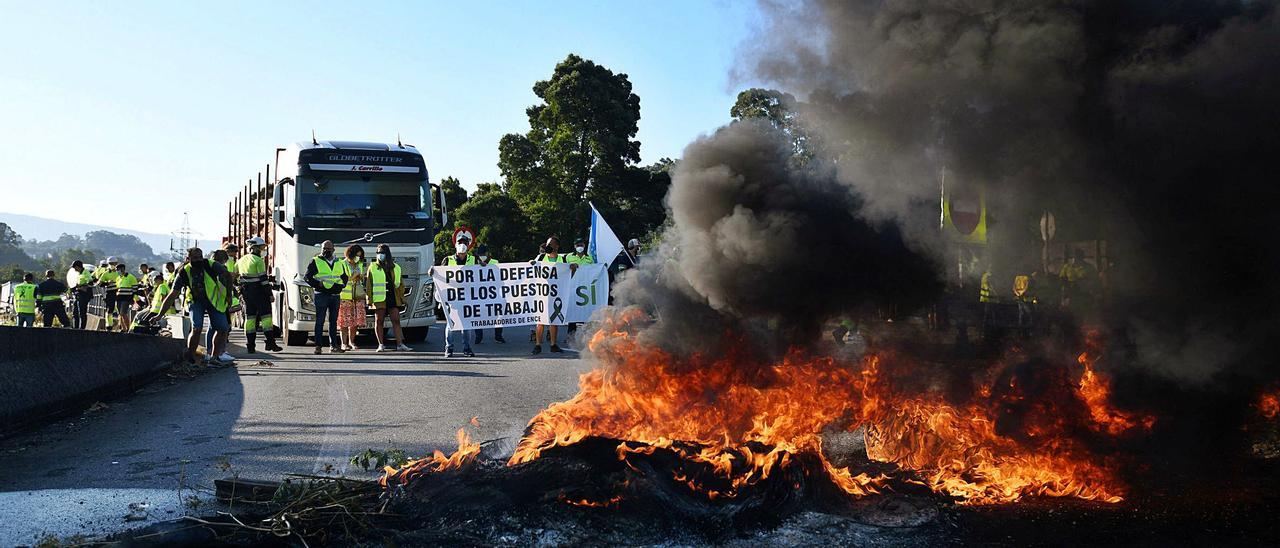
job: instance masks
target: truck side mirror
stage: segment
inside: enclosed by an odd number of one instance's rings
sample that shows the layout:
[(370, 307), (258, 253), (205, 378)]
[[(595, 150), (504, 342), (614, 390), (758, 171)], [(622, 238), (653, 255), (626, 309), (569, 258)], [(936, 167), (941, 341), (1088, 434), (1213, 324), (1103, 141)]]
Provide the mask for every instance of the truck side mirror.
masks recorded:
[(279, 180), (274, 188), (273, 197), (274, 206), (279, 208), (284, 206), (284, 198), (283, 187), (286, 185), (291, 185), (295, 183), (291, 178), (287, 177)]

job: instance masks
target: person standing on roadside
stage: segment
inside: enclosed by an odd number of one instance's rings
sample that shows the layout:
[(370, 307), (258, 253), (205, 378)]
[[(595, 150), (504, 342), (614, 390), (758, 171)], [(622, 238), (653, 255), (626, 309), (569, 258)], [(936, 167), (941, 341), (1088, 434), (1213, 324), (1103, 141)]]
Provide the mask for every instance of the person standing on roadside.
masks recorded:
[(12, 304), (17, 316), (17, 327), (34, 327), (35, 320), (36, 300), (35, 294), (36, 287), (33, 274), (28, 272), (23, 275), (23, 282), (14, 286), (11, 294)]
[(273, 318), (271, 309), (272, 295), (270, 287), (272, 280), (267, 271), (267, 265), (262, 256), (266, 249), (266, 241), (257, 235), (246, 240), (246, 253), (236, 261), (236, 279), (239, 284), (243, 302), (244, 321), (243, 326), (246, 339), (246, 349), (249, 354), (256, 353), (257, 334), (260, 330), (265, 334), (266, 342), (265, 347), (267, 351), (278, 352), (284, 349), (276, 344)]
[(63, 328), (69, 328), (73, 325), (66, 313), (65, 306), (62, 300), (62, 296), (68, 289), (66, 284), (56, 278), (56, 273), (52, 270), (46, 270), (45, 275), (45, 280), (38, 284), (36, 290), (37, 303), (42, 314), (44, 327), (52, 327), (53, 320), (57, 318)]
[[(571, 266), (571, 273), (576, 275), (576, 271), (580, 265), (595, 264), (594, 258), (586, 252), (586, 244), (584, 238), (577, 238), (574, 243), (574, 251), (566, 255), (566, 260)], [(579, 323), (569, 323), (567, 329), (569, 339), (575, 334)]]
[(304, 279), (312, 288), (314, 293), (313, 301), (317, 316), (315, 322), (314, 335), (316, 340), (314, 354), (322, 354), (323, 328), (327, 318), (329, 324), (329, 343), (331, 353), (342, 353), (337, 328), (337, 321), (341, 299), (341, 293), (349, 279), (341, 261), (334, 256), (335, 247), (332, 241), (327, 240), (321, 243), (321, 252), (308, 264)]
[[(476, 265), (487, 268), (491, 267), (496, 268), (499, 262), (498, 260), (490, 256), (487, 244), (481, 244), (475, 248)], [(494, 341), (501, 343), (505, 343), (502, 326), (494, 326)], [(481, 344), (483, 341), (483, 329), (477, 329), (473, 331), (474, 333), (474, 344)]]
[(392, 322), (393, 330), (397, 343), (396, 351), (413, 351), (404, 342), (404, 337), (400, 321), (400, 309), (403, 305), (404, 293), (401, 268), (395, 261), (388, 244), (378, 244), (376, 260), (369, 266), (366, 279), (366, 292), (370, 297), (375, 313), (374, 331), (378, 341), (377, 353), (386, 351), (385, 328), (385, 319), (389, 316)]
[[(542, 350), (541, 345), (543, 338), (544, 331), (549, 333), (550, 351), (558, 353), (563, 351), (557, 344), (559, 324), (537, 324), (534, 333), (534, 346), (531, 354), (540, 354)], [(564, 263), (568, 262), (565, 256), (559, 254), (559, 239), (554, 235), (549, 237), (541, 247), (541, 252), (533, 262)]]
[(117, 281), (119, 277), (118, 262), (115, 257), (109, 257), (106, 265), (99, 269), (103, 272), (98, 277), (98, 285), (104, 289), (104, 319), (108, 331), (114, 330), (116, 324), (117, 310)]
[(81, 260), (75, 260), (67, 274), (67, 285), (71, 288), (73, 309), (72, 313), (73, 327), (82, 330), (87, 328), (87, 316), (88, 306), (93, 297), (92, 286), (94, 279), (92, 273), (87, 270)]
[(139, 288), (138, 278), (128, 271), (125, 264), (121, 263), (116, 265), (117, 271), (117, 277), (116, 281), (117, 293), (116, 304), (118, 316), (119, 328), (120, 332), (128, 332), (132, 322), (133, 300), (134, 294)]
[[(453, 342), (455, 333), (459, 334), (462, 340), (463, 354), (468, 357), (475, 356), (470, 340), (471, 332), (468, 330), (452, 331), (452, 317), (447, 310), (445, 316), (447, 324), (444, 337), (445, 343), (445, 358), (454, 357)], [(471, 266), (476, 264), (476, 258), (468, 252), (471, 241), (464, 236), (458, 238), (455, 248), (455, 253), (444, 258), (441, 263), (442, 266)]]
[(340, 294), (341, 300), (338, 318), (338, 327), (342, 338), (341, 347), (344, 351), (356, 351), (355, 340), (358, 330), (366, 327), (367, 296), (365, 284), (367, 269), (364, 249), (359, 245), (352, 245), (345, 249), (343, 267), (350, 278)]
[(187, 341), (187, 360), (194, 364), (196, 354), (203, 337), (204, 317), (208, 315), (211, 329), (221, 334), (214, 338), (215, 348), (209, 348), (205, 361), (208, 366), (232, 364), (235, 360), (224, 350), (230, 327), (226, 312), (230, 306), (230, 279), (223, 265), (204, 258), (202, 250), (196, 246), (187, 250), (187, 259), (177, 274), (171, 291), (155, 309), (163, 311), (170, 309), (179, 295), (189, 290), (188, 309), (192, 324), (192, 329)]

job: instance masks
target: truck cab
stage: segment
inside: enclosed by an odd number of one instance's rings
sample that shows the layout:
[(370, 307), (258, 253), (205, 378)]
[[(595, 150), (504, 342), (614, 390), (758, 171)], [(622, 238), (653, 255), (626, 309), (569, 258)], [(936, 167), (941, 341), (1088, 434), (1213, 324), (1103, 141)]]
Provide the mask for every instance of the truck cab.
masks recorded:
[[(341, 258), (347, 246), (357, 244), (364, 248), (366, 263), (374, 258), (377, 244), (388, 244), (395, 261), (401, 268), (406, 297), (400, 320), (408, 343), (424, 340), (429, 326), (436, 322), (433, 284), (428, 272), (435, 261), (433, 241), (438, 228), (448, 221), (441, 190), (430, 183), (425, 162), (418, 150), (411, 145), (347, 141), (314, 141), (298, 143), (279, 151), (273, 195), (273, 231), (270, 250), (272, 270), (279, 287), (275, 292), (274, 313), (289, 345), (305, 345), (315, 323), (314, 293), (303, 279), (307, 266), (320, 251), (322, 242), (329, 240), (335, 244), (335, 255)], [(433, 207), (433, 197), (440, 197), (440, 208)]]

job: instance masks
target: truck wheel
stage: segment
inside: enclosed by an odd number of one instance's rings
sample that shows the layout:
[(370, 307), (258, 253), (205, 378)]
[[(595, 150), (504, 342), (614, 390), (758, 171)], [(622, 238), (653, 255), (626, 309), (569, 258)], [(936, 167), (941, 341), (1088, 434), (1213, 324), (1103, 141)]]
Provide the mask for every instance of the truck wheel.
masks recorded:
[(308, 332), (304, 331), (287, 331), (286, 345), (291, 346), (306, 346), (308, 341)]
[(428, 327), (405, 327), (402, 331), (407, 342), (412, 343), (419, 343), (426, 340), (428, 333)]

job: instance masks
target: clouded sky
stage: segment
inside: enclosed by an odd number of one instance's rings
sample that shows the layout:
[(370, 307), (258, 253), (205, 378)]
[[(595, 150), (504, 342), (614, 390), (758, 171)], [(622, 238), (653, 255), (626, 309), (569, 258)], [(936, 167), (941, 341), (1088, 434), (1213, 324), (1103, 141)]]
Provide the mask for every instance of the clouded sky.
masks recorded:
[(759, 17), (750, 3), (718, 0), (638, 2), (597, 1), (339, 3), (335, 2), (19, 2), (0, 0), (0, 116), (5, 131), (0, 131), (0, 211), (163, 233), (177, 229), (185, 210), (204, 240), (222, 236), (228, 200), (273, 159), (275, 147), (309, 138), (312, 128), (321, 139), (395, 141), (397, 132), (423, 152), (434, 181), (452, 174), (472, 189), (479, 182), (498, 180), (497, 142), (504, 133), (527, 131), (524, 109), (537, 101), (530, 88), (571, 51), (629, 76), (641, 101), (640, 139), (643, 163), (678, 156), (689, 140), (726, 122), (736, 92), (751, 84), (730, 80), (735, 55)]

